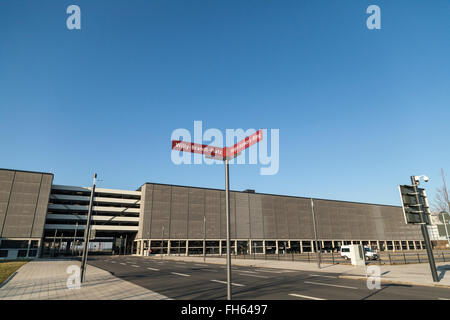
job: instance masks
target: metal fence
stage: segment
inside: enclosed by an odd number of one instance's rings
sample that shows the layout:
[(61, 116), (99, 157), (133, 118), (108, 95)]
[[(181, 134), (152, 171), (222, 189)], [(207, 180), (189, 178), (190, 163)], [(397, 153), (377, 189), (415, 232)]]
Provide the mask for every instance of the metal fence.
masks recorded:
[[(398, 264), (427, 263), (428, 259), (426, 251), (415, 251), (413, 252), (383, 252), (379, 253), (379, 259), (375, 260), (369, 260), (368, 264), (380, 264), (378, 265), (388, 264), (393, 265)], [(266, 260), (289, 261), (296, 261), (317, 263), (317, 253), (306, 252), (301, 254), (297, 253), (264, 254), (244, 254), (232, 255), (232, 259), (245, 259)], [(351, 264), (351, 260), (346, 260), (341, 256), (339, 252), (330, 252), (328, 253), (321, 253), (321, 263), (330, 264)], [(435, 262), (450, 262), (450, 250), (444, 250), (442, 251), (433, 251)]]

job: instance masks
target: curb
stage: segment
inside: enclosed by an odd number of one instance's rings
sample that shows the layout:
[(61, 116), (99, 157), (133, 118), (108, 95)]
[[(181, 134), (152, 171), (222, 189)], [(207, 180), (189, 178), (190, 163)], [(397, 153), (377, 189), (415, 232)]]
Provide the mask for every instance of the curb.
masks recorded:
[[(384, 279), (381, 281), (385, 283), (400, 284), (409, 285), (420, 286), (433, 287), (450, 288), (450, 285), (435, 284), (423, 283), (413, 282)], [(337, 277), (339, 278), (346, 279), (363, 280), (367, 280), (367, 277), (360, 276), (342, 275), (341, 275)]]
[(10, 275), (4, 282), (0, 284), (0, 289), (4, 287), (17, 273), (17, 271), (16, 271)]

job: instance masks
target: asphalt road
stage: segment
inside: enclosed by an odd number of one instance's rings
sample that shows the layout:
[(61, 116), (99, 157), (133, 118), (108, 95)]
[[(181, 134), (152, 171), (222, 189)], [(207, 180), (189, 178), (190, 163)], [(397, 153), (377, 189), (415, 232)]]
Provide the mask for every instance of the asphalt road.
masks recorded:
[[(408, 300), (421, 299), (444, 300), (450, 299), (450, 289), (433, 287), (392, 284), (381, 284), (381, 289), (369, 290), (366, 285), (366, 281), (349, 279), (340, 279), (336, 274), (330, 273), (286, 270), (280, 269), (258, 268), (239, 266), (232, 266), (233, 300), (240, 299), (267, 299), (285, 300), (296, 299), (319, 300), (388, 300), (395, 299)], [(125, 256), (105, 257), (91, 257), (87, 263), (108, 271), (120, 278), (166, 296), (173, 299), (193, 300), (214, 299), (226, 299), (226, 270), (224, 265), (166, 260), (156, 257), (147, 257)]]

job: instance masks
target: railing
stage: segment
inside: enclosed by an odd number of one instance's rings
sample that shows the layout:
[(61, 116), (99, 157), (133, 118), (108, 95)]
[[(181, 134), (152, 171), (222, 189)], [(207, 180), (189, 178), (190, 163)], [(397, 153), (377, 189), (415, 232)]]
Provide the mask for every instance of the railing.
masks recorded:
[[(368, 260), (368, 264), (392, 264), (390, 265), (399, 264), (422, 263), (427, 263), (428, 259), (426, 251), (415, 251), (411, 252), (383, 252), (379, 253), (379, 258), (376, 260)], [(306, 252), (304, 253), (290, 253), (268, 254), (233, 254), (231, 259), (245, 259), (266, 260), (307, 262), (317, 263), (317, 254), (312, 252)], [(351, 261), (343, 258), (339, 252), (331, 252), (327, 253), (321, 253), (321, 263), (328, 264), (351, 264)], [(450, 250), (436, 251), (433, 251), (435, 262), (450, 262)], [(214, 254), (214, 257), (225, 257), (225, 255), (219, 256)], [(212, 255), (208, 255), (205, 257), (212, 257)]]

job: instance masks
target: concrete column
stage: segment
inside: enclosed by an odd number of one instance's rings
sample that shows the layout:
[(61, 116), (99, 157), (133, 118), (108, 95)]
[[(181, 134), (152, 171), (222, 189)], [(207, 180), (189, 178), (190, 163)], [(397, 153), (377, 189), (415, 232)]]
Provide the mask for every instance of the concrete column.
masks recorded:
[(303, 253), (303, 249), (302, 240), (300, 240), (300, 253)]
[(311, 251), (312, 253), (316, 252), (314, 246), (314, 241), (313, 240), (309, 241), (311, 242)]
[(249, 252), (250, 256), (252, 253), (252, 241), (250, 240), (248, 242)]
[(167, 255), (171, 255), (170, 254), (171, 243), (170, 242), (172, 241), (168, 240), (167, 239), (168, 243), (167, 250)]
[(321, 249), (324, 249), (325, 247), (324, 242), (326, 241), (321, 241)]
[(414, 250), (417, 250), (416, 241), (413, 241)]
[(265, 256), (266, 252), (265, 239), (263, 242), (263, 253)]
[(189, 250), (188, 252), (189, 246), (189, 240), (186, 240), (186, 251), (185, 256), (188, 256), (189, 254)]
[(276, 249), (275, 254), (278, 254), (279, 252), (278, 240), (275, 241), (276, 245)]
[(236, 255), (237, 253), (237, 240), (235, 240), (234, 243), (234, 249)]
[[(288, 240), (288, 246), (290, 250), (291, 248), (291, 240)], [(286, 252), (286, 251), (285, 250), (285, 252)]]
[(222, 256), (222, 240), (219, 240), (219, 255)]

